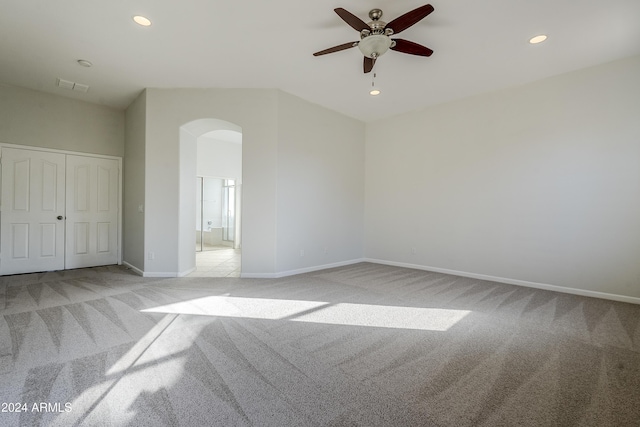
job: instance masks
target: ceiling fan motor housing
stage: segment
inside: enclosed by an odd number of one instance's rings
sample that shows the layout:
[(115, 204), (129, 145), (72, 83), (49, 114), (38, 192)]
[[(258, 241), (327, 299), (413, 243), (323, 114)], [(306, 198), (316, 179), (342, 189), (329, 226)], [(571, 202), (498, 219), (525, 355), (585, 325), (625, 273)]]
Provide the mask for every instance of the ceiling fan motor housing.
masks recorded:
[(358, 45), (359, 48), (365, 57), (375, 59), (385, 53), (389, 48), (394, 46), (395, 43), (388, 37), (393, 34), (393, 30), (390, 28), (386, 28), (387, 23), (381, 20), (380, 19), (383, 13), (381, 9), (372, 9), (369, 13), (369, 17), (373, 20), (367, 24), (370, 29), (363, 29), (361, 32), (361, 40)]
[(381, 9), (375, 8), (377, 9), (372, 9), (368, 14), (370, 18), (371, 19), (375, 21), (379, 20), (382, 17), (383, 13)]

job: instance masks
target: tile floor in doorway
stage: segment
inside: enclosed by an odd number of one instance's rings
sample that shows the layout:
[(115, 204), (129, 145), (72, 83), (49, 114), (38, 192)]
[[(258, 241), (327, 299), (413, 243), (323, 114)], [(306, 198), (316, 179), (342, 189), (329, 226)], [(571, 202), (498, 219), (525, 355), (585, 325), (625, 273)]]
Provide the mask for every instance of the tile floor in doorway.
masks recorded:
[(240, 273), (241, 253), (240, 249), (236, 249), (225, 247), (216, 247), (196, 253), (196, 270), (186, 277), (240, 277)]

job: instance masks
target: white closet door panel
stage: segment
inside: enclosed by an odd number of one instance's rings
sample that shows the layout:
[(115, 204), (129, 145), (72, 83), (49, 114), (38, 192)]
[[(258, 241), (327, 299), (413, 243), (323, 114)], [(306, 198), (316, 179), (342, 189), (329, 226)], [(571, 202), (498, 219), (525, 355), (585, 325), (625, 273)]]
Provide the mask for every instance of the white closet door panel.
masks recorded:
[(64, 154), (9, 148), (2, 148), (2, 184), (0, 230), (0, 274), (13, 274), (40, 271), (60, 270), (64, 268), (64, 253), (65, 225), (64, 221), (65, 197), (65, 158)]
[(10, 231), (11, 247), (11, 251), (9, 254), (12, 260), (28, 259), (29, 255), (29, 223), (12, 223)]
[(40, 230), (41, 241), (40, 250), (40, 256), (44, 258), (47, 257), (55, 257), (57, 252), (56, 249), (56, 240), (57, 234), (56, 232), (57, 224), (54, 222), (50, 223), (40, 223)]
[(31, 158), (29, 158), (12, 161), (10, 153), (3, 151), (6, 156), (3, 165), (9, 173), (13, 168), (13, 179), (10, 181), (2, 180), (7, 183), (7, 190), (12, 192), (12, 196), (8, 195), (13, 202), (10, 206), (12, 211), (17, 212), (28, 212), (30, 205), (30, 180)]
[(118, 181), (119, 173), (117, 160), (67, 155), (67, 223), (66, 268), (75, 268), (114, 264), (118, 263), (118, 237), (117, 233), (119, 213), (118, 194)]
[(74, 235), (74, 240), (72, 248), (72, 255), (86, 255), (89, 253), (90, 241), (90, 224), (87, 222), (75, 222), (73, 231)]
[(112, 249), (113, 242), (111, 238), (111, 234), (112, 224), (108, 222), (101, 222), (97, 224), (97, 252), (100, 253), (110, 252)]
[(63, 204), (60, 203), (60, 199), (64, 200), (64, 192), (61, 198), (59, 192), (57, 175), (61, 171), (59, 166), (48, 161), (44, 161), (42, 165), (42, 186), (43, 190), (41, 196), (41, 208), (43, 212), (56, 212), (64, 208)]

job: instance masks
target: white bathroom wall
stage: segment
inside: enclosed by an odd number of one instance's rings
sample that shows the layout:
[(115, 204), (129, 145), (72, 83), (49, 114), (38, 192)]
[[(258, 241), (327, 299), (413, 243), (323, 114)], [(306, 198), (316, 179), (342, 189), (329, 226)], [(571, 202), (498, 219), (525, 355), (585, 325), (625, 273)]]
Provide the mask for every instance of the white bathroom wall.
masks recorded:
[[(204, 230), (212, 228), (222, 228), (222, 188), (223, 180), (219, 178), (211, 178), (205, 177), (202, 194), (202, 210), (204, 214)], [(200, 229), (200, 224), (197, 224), (196, 229)], [(201, 215), (199, 211), (198, 216)], [(197, 206), (201, 206), (198, 203)]]
[[(238, 249), (241, 247), (242, 209), (242, 133), (230, 130), (224, 130), (222, 131), (214, 131), (206, 133), (197, 139), (198, 154), (197, 159), (197, 173), (199, 176), (212, 177), (221, 177), (234, 180), (235, 186), (236, 201), (235, 206), (235, 239), (233, 243), (234, 248)], [(217, 227), (221, 226), (222, 219), (220, 214), (219, 225)], [(222, 231), (215, 233), (222, 236)]]
[(198, 176), (212, 176), (228, 178), (232, 178), (241, 184), (242, 182), (242, 144), (240, 143), (225, 141), (205, 136), (202, 136), (197, 139), (197, 172)]
[(543, 287), (549, 285), (591, 295), (605, 294), (640, 299), (640, 56), (623, 60), (550, 78), (540, 81), (378, 121), (367, 125), (366, 166), (365, 255), (371, 259)]

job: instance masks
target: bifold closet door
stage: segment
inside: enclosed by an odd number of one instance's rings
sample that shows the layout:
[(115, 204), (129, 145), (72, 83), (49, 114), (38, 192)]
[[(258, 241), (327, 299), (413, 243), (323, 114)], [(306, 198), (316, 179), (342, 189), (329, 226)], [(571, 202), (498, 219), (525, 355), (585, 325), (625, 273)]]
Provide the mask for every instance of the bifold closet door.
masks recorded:
[(65, 262), (65, 154), (6, 148), (1, 148), (2, 184), (0, 231), (1, 242), (0, 275), (13, 274), (39, 271), (64, 270)]
[(66, 164), (66, 230), (65, 269), (117, 264), (118, 260), (118, 249), (119, 173), (117, 160), (71, 155), (67, 155)]

